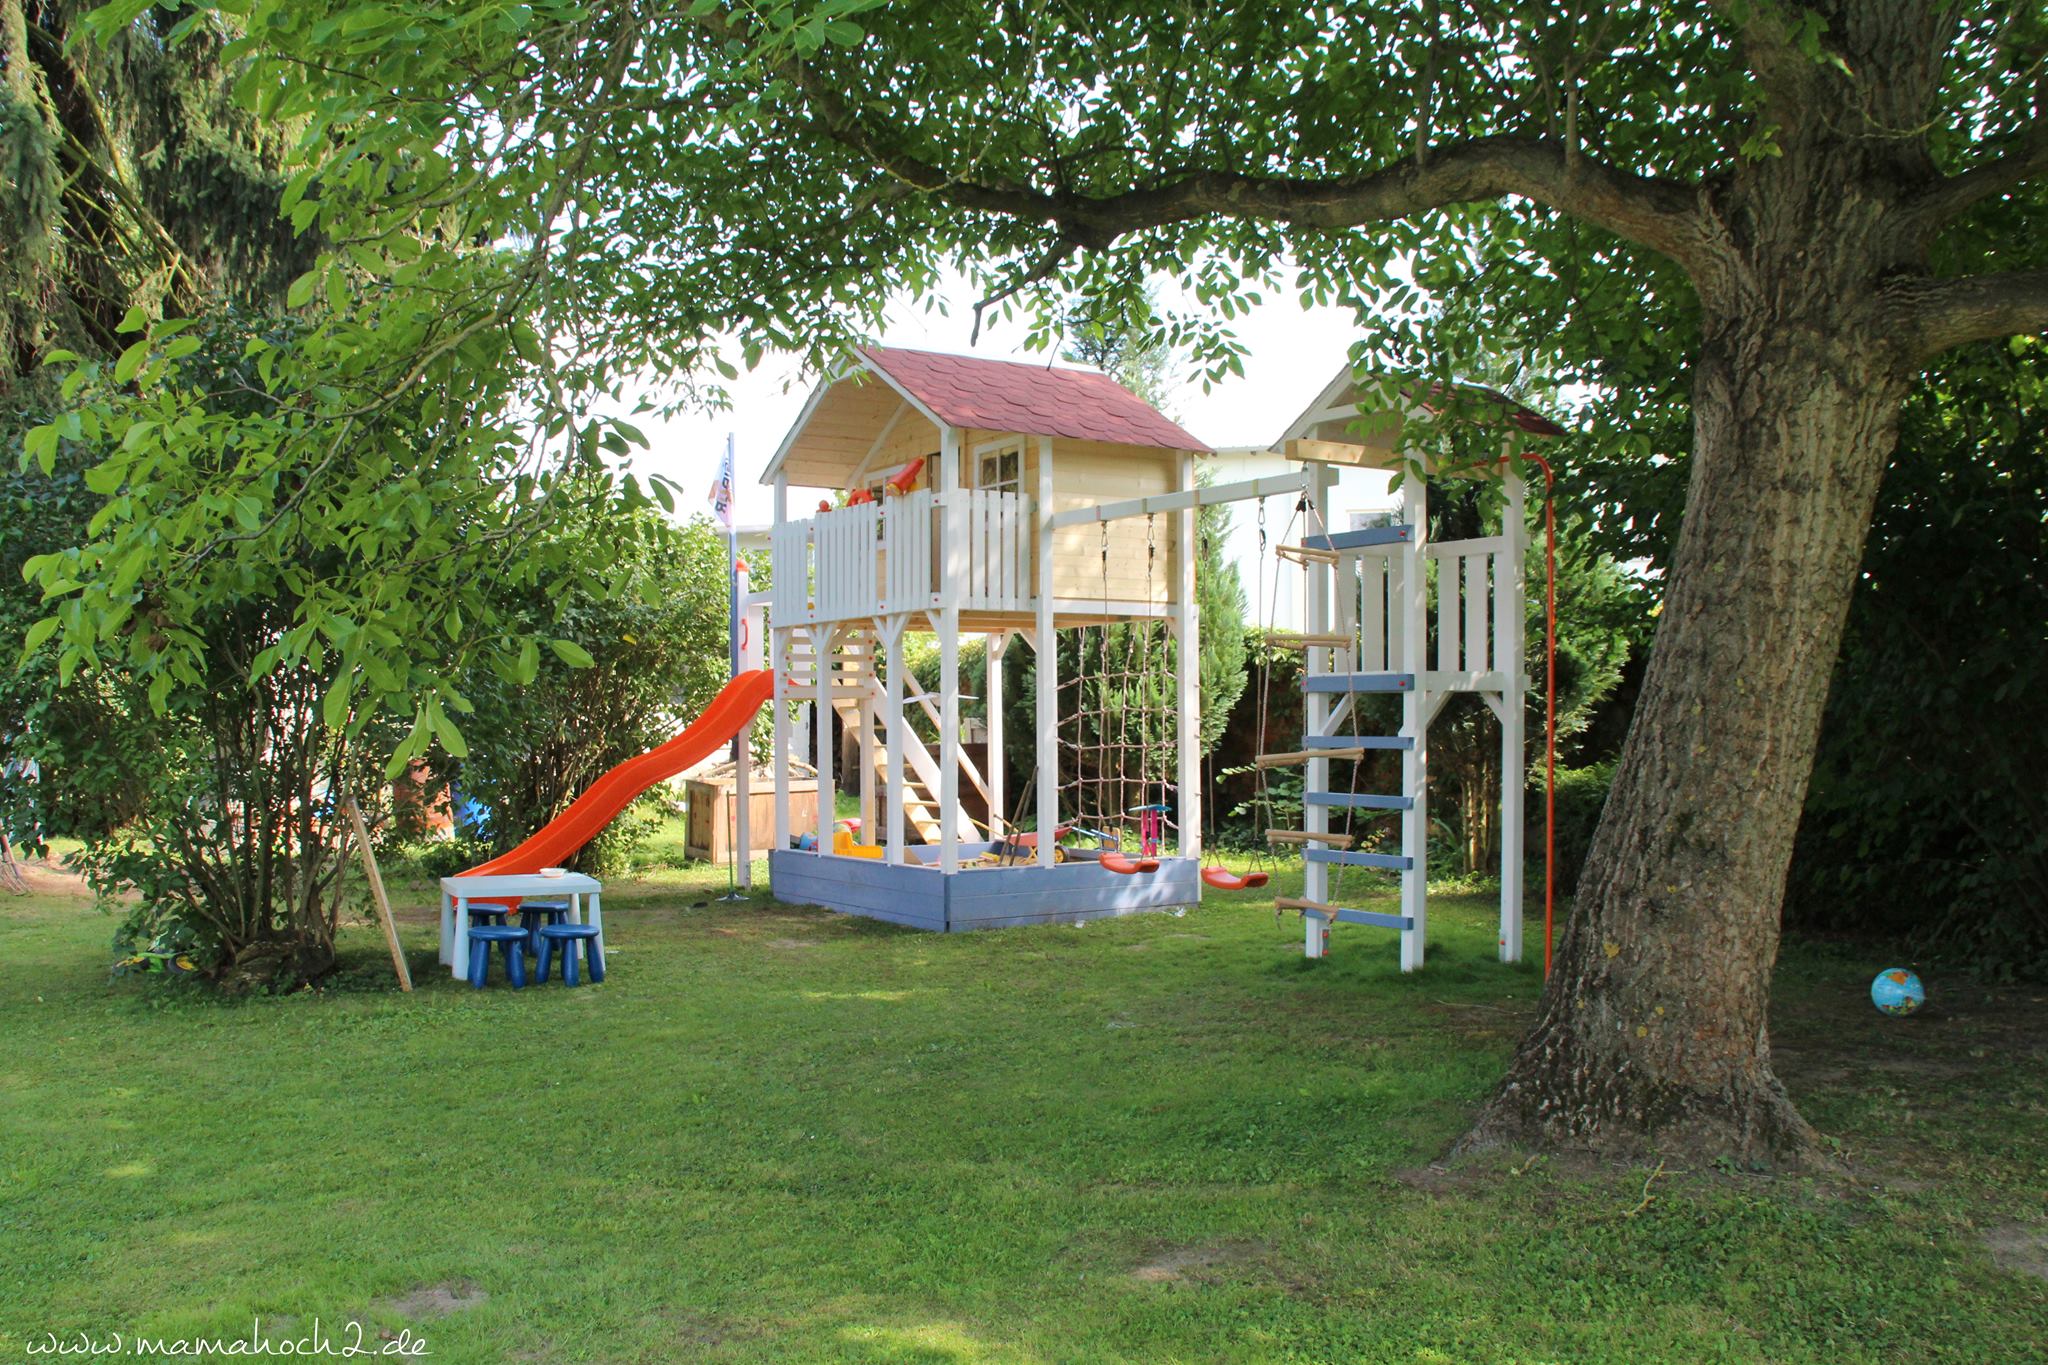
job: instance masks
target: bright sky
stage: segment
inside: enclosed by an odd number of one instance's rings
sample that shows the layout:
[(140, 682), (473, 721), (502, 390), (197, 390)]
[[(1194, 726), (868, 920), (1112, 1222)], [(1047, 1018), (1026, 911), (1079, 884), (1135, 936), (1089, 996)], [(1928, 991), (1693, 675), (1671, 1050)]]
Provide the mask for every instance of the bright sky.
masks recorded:
[[(1190, 378), (1164, 407), (1187, 429), (1212, 447), (1266, 445), (1301, 411), (1344, 362), (1358, 331), (1348, 310), (1332, 308), (1302, 309), (1294, 296), (1280, 292), (1232, 327), (1248, 350), (1245, 377), (1229, 379), (1205, 394), (1198, 379)], [(678, 483), (683, 495), (678, 511), (686, 515), (708, 509), (707, 496), (729, 431), (737, 437), (738, 520), (742, 525), (765, 524), (772, 515), (772, 494), (758, 480), (814, 385), (816, 376), (803, 376), (794, 357), (768, 356), (756, 370), (727, 385), (734, 407), (717, 414), (685, 413), (663, 422), (635, 419), (649, 437), (650, 449), (634, 461), (637, 472), (665, 475)], [(945, 299), (951, 312), (943, 315), (907, 299), (891, 309), (882, 344), (1044, 364), (1046, 354), (1023, 352), (1024, 322), (993, 323), (971, 347), (973, 291), (957, 283)]]

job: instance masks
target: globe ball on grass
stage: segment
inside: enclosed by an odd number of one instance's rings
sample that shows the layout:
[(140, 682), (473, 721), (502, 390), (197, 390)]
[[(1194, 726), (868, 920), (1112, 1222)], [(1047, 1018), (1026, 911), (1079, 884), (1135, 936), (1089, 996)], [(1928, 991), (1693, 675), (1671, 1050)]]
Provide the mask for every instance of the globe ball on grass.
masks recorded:
[(1925, 989), (1916, 974), (1904, 968), (1887, 968), (1875, 977), (1871, 986), (1871, 999), (1877, 1009), (1887, 1015), (1898, 1017), (1913, 1014), (1925, 1002)]

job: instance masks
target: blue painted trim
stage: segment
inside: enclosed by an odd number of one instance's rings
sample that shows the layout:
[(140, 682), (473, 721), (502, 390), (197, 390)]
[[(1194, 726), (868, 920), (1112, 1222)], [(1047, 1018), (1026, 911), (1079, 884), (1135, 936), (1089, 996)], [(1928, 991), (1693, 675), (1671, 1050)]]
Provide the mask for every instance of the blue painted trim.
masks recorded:
[(1399, 871), (1412, 868), (1413, 858), (1397, 855), (1355, 852), (1321, 848), (1306, 848), (1303, 855), (1306, 862)]
[(1312, 675), (1304, 679), (1304, 690), (1311, 693), (1339, 693), (1404, 692), (1414, 688), (1414, 675), (1405, 673), (1341, 673)]
[(1411, 797), (1329, 792), (1308, 792), (1304, 798), (1308, 805), (1346, 808), (1405, 811), (1411, 808), (1413, 803)]
[(1334, 749), (1361, 748), (1371, 750), (1405, 750), (1413, 748), (1413, 738), (1404, 736), (1370, 736), (1322, 735), (1305, 737), (1304, 744), (1305, 749)]
[(1412, 525), (1395, 525), (1360, 529), (1328, 535), (1311, 535), (1303, 537), (1303, 544), (1309, 548), (1343, 551), (1408, 542), (1412, 537)]

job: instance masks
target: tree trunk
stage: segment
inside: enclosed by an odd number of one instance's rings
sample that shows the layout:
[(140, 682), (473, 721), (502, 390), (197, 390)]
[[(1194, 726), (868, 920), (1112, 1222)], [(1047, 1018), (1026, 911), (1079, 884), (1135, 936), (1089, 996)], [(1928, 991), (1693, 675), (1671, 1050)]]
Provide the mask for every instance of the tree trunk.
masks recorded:
[(1800, 279), (1795, 298), (1751, 296), (1739, 316), (1709, 309), (1695, 383), (1695, 446), (1687, 507), (1643, 692), (1536, 1024), (1463, 1147), (1556, 1143), (1626, 1156), (1670, 1149), (1796, 1166), (1816, 1158), (1815, 1139), (1771, 1070), (1767, 1009), (1784, 883), (1851, 590), (1910, 371), (1815, 262), (1788, 257), (1763, 278)]

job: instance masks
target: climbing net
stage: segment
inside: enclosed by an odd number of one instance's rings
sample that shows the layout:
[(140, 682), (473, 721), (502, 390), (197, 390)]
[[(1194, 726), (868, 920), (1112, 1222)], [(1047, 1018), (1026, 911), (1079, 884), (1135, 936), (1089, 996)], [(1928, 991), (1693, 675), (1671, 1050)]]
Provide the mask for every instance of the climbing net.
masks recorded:
[[(1111, 549), (1107, 522), (1102, 524), (1101, 546), (1103, 623), (1061, 631), (1058, 695), (1061, 811), (1098, 832), (1115, 834), (1136, 821), (1138, 808), (1165, 803), (1177, 738), (1176, 642), (1166, 621), (1146, 618), (1112, 622), (1109, 572)], [(1152, 603), (1159, 554), (1154, 517), (1146, 518), (1145, 602)]]

